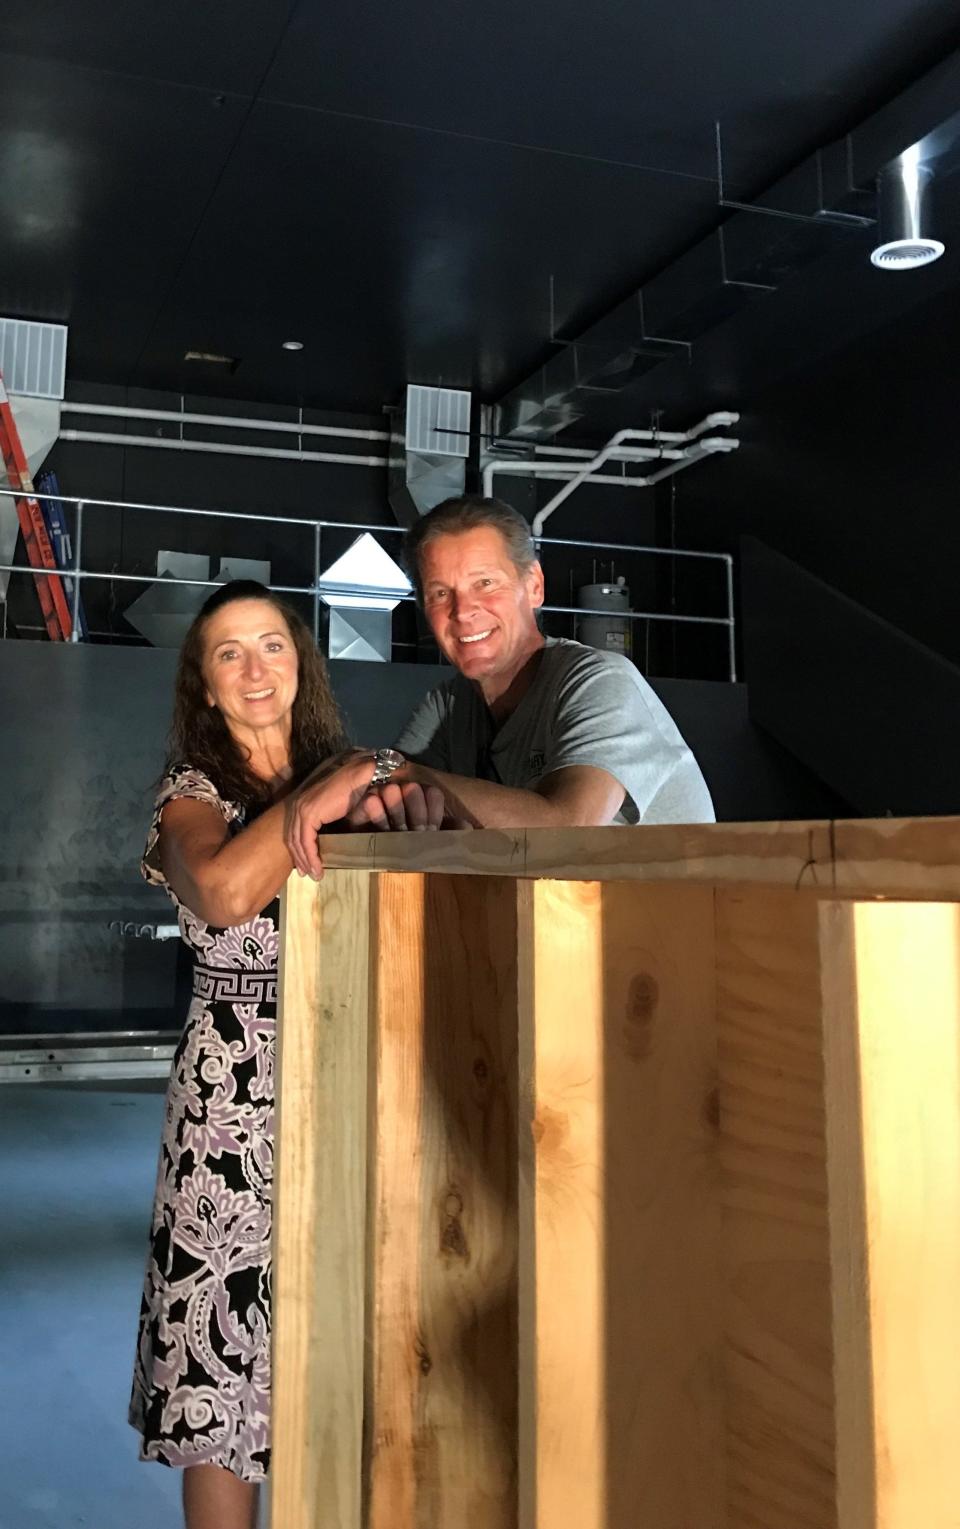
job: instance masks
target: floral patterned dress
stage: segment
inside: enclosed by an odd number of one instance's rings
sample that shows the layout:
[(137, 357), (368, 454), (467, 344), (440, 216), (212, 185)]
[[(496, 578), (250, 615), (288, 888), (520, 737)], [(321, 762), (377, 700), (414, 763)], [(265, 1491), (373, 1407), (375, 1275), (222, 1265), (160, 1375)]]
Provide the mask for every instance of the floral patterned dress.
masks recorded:
[(207, 925), (176, 899), (159, 866), (158, 839), (162, 808), (178, 796), (214, 804), (234, 833), (244, 825), (244, 808), (221, 798), (211, 779), (187, 765), (173, 768), (160, 785), (142, 864), (145, 879), (166, 889), (176, 905), (181, 934), (195, 956), (193, 995), (169, 1080), (129, 1419), (142, 1435), (141, 1457), (174, 1466), (218, 1464), (250, 1483), (264, 1480), (269, 1466), (271, 1223), (273, 1159), (275, 1029), (279, 914), (277, 900), (245, 925), (224, 930)]

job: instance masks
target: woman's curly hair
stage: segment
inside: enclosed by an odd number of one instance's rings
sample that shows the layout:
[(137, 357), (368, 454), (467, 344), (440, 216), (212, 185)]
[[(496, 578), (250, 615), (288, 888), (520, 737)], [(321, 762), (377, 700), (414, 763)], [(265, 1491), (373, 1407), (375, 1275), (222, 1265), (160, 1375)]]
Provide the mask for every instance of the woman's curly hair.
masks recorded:
[(249, 771), (249, 753), (235, 741), (219, 709), (209, 704), (203, 671), (204, 633), (208, 621), (218, 610), (235, 601), (255, 599), (272, 604), (289, 630), (298, 657), (298, 688), (292, 710), (291, 763), (293, 783), (299, 783), (321, 762), (348, 746), (344, 726), (331, 690), (326, 663), (317, 648), (309, 628), (293, 608), (260, 583), (250, 580), (233, 580), (208, 598), (189, 627), (180, 652), (175, 684), (174, 709), (166, 768), (185, 763), (208, 774), (222, 797), (249, 807), (262, 806), (269, 795), (267, 785)]

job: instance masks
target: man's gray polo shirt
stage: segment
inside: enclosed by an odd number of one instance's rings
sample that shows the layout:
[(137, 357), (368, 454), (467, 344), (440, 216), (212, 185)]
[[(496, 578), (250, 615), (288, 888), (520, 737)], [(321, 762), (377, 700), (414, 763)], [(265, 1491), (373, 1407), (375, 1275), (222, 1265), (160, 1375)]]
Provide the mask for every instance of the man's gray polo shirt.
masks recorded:
[(715, 817), (711, 796), (694, 757), (663, 704), (633, 664), (621, 655), (600, 651), (569, 640), (548, 638), (533, 684), (497, 732), (477, 686), (458, 673), (426, 697), (406, 724), (395, 746), (411, 760), (452, 774), (489, 779), (509, 787), (531, 789), (552, 772), (575, 765), (596, 766), (610, 773), (628, 793), (614, 821), (621, 824), (713, 822)]

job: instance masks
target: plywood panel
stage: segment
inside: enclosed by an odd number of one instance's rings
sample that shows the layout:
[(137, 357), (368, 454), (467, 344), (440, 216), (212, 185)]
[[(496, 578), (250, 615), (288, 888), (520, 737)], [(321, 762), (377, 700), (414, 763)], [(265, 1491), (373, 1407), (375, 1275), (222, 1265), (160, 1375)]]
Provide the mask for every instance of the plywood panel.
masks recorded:
[(521, 1320), (521, 1496), (523, 1529), (575, 1524), (581, 1529), (718, 1529), (723, 1520), (714, 1031), (713, 902), (709, 889), (544, 882), (528, 889), (529, 956), (521, 976), (521, 1040), (529, 1137), (521, 1161)]
[(717, 1005), (720, 1069), (720, 1129), (722, 1146), (723, 1266), (725, 1308), (729, 1526), (734, 1529), (836, 1529), (833, 1425), (830, 1275), (817, 904), (813, 895), (773, 889), (717, 891)]
[(955, 1529), (960, 1522), (960, 1453), (956, 1444), (960, 1408), (960, 922), (954, 905), (866, 904), (824, 906), (823, 927), (828, 1129), (833, 1247), (840, 1529)]
[(277, 1160), (275, 1181), (273, 1391), (271, 1521), (288, 1529), (360, 1529), (363, 1390), (369, 881), (346, 873), (329, 874), (320, 885), (292, 876), (283, 897), (283, 940), (279, 983)]
[(516, 1529), (517, 1320), (516, 1315), (516, 888), (512, 881), (382, 876), (378, 883), (376, 1004), (378, 1019), (371, 1237), (368, 1480), (370, 1525), (375, 1529), (434, 1529), (438, 1524), (482, 1529)]

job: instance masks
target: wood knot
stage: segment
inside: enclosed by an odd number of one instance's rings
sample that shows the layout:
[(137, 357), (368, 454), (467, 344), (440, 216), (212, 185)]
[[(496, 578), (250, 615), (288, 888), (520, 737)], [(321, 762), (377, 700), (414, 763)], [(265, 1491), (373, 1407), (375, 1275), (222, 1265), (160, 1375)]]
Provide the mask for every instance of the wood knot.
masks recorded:
[(649, 1056), (652, 1048), (652, 1033), (659, 997), (659, 986), (655, 978), (649, 973), (641, 972), (632, 977), (628, 991), (626, 1007), (626, 1022), (623, 1028), (624, 1047), (628, 1055), (635, 1060), (642, 1060)]
[(461, 1219), (464, 1207), (462, 1196), (456, 1188), (450, 1188), (445, 1197), (441, 1214), (440, 1239), (440, 1250), (442, 1254), (466, 1260), (469, 1254), (468, 1246)]
[(703, 1116), (708, 1127), (715, 1132), (719, 1132), (720, 1126), (720, 1114), (719, 1091), (718, 1087), (712, 1086), (705, 1095), (703, 1106)]
[(533, 1139), (543, 1154), (556, 1153), (563, 1145), (569, 1133), (569, 1122), (566, 1114), (552, 1109), (542, 1104), (537, 1110), (531, 1125)]
[(485, 1111), (489, 1108), (495, 1087), (494, 1073), (488, 1053), (478, 1049), (471, 1066), (471, 1090), (474, 1101), (478, 1108)]

